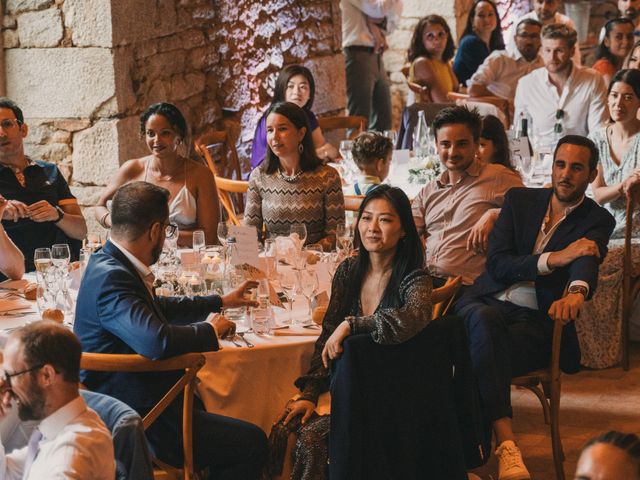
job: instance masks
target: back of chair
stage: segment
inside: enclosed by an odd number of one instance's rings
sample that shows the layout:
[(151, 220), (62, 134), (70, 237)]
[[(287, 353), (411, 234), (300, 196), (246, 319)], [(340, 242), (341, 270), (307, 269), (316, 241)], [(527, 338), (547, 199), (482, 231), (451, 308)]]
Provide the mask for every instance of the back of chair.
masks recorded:
[(622, 333), (621, 337), (622, 357), (622, 365), (624, 370), (629, 370), (629, 324), (634, 302), (638, 292), (638, 278), (634, 273), (637, 268), (634, 268), (632, 250), (633, 226), (633, 221), (634, 213), (640, 201), (640, 185), (635, 185), (631, 190), (627, 197), (625, 230), (623, 260), (623, 277), (622, 300), (623, 304), (622, 313)]
[(216, 175), (215, 178), (216, 185), (220, 202), (227, 213), (228, 219), (233, 225), (240, 225), (240, 221), (238, 217), (237, 213), (240, 208), (237, 208), (230, 194), (238, 194), (240, 199), (238, 207), (244, 207), (244, 202), (243, 195), (248, 191), (248, 182), (240, 180), (233, 180), (226, 178), (220, 177)]
[(443, 286), (432, 290), (432, 302), (433, 306), (432, 317), (434, 319), (444, 315), (447, 313), (452, 303), (455, 296), (462, 284), (462, 277), (460, 276), (448, 278)]
[(425, 120), (429, 126), (439, 111), (445, 108), (453, 106), (453, 104), (447, 103), (426, 103), (418, 102), (409, 106), (404, 109), (396, 144), (396, 149), (413, 149), (413, 132), (418, 120), (419, 111), (425, 112)]
[(496, 107), (500, 114), (505, 118), (500, 118), (502, 121), (506, 129), (510, 128), (513, 114), (510, 102), (506, 99), (495, 96), (481, 96), (473, 97), (469, 95), (455, 92), (450, 92), (446, 95), (449, 99), (457, 103), (459, 102), (464, 103), (470, 102), (473, 103), (483, 103), (490, 104)]
[(348, 211), (358, 212), (362, 202), (365, 197), (360, 195), (344, 195), (345, 210)]
[[(205, 357), (199, 353), (190, 353), (162, 360), (153, 361), (140, 355), (132, 354), (111, 354), (89, 353), (84, 352), (81, 358), (81, 368), (87, 370), (109, 372), (159, 372), (183, 370), (184, 374), (171, 388), (165, 395), (147, 414), (143, 419), (143, 426), (146, 431), (151, 425), (178, 396), (180, 392), (184, 392), (183, 403), (183, 424), (182, 429), (183, 441), (184, 466), (179, 476), (186, 480), (191, 480), (194, 474), (192, 426), (193, 398), (195, 387), (196, 375), (205, 363)], [(165, 464), (157, 459), (153, 462), (161, 468), (174, 476), (178, 473), (175, 468)]]
[(355, 138), (361, 132), (366, 131), (367, 123), (367, 118), (360, 116), (330, 116), (326, 117), (319, 117), (318, 120), (319, 127), (322, 129), (323, 133), (328, 131), (337, 130), (345, 130), (350, 131), (348, 138), (351, 139)]
[[(242, 178), (240, 166), (237, 151), (229, 133), (227, 130), (210, 130), (201, 135), (195, 140), (194, 145), (195, 151), (203, 158), (214, 175), (221, 176), (225, 178), (234, 178), (238, 179)], [(219, 155), (214, 159), (210, 149), (219, 149)]]

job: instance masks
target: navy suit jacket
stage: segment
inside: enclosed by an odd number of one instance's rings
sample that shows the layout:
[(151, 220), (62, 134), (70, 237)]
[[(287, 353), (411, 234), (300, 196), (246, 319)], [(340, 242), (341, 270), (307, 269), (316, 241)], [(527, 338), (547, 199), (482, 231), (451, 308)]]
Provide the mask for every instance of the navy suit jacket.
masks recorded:
[[(82, 280), (78, 295), (74, 328), (85, 352), (120, 354), (139, 354), (152, 359), (159, 359), (191, 352), (213, 351), (219, 348), (216, 334), (212, 326), (204, 321), (209, 313), (219, 311), (221, 307), (221, 299), (217, 296), (194, 298), (177, 297), (173, 298), (152, 297), (134, 266), (116, 246), (108, 242), (103, 248), (91, 256)], [(138, 373), (121, 373), (81, 371), (81, 381), (90, 389), (116, 397), (139, 411), (148, 409), (157, 403), (179, 376), (180, 372)]]
[[(568, 284), (575, 280), (582, 280), (589, 284), (589, 299), (596, 290), (599, 265), (606, 255), (609, 238), (615, 225), (615, 221), (611, 214), (588, 197), (560, 224), (542, 252), (552, 252), (562, 250), (575, 241), (584, 237), (595, 241), (600, 251), (600, 258), (592, 256), (579, 257), (567, 266), (556, 269), (548, 275), (539, 275), (537, 269), (539, 254), (532, 254), (536, 240), (552, 194), (552, 189), (514, 188), (507, 193), (499, 216), (490, 236), (485, 270), (464, 295), (468, 298), (496, 294), (519, 282), (534, 281), (539, 310), (546, 313), (553, 302), (561, 298)], [(574, 323), (570, 322), (563, 331), (561, 358), (561, 366), (567, 373), (579, 371), (580, 351)]]

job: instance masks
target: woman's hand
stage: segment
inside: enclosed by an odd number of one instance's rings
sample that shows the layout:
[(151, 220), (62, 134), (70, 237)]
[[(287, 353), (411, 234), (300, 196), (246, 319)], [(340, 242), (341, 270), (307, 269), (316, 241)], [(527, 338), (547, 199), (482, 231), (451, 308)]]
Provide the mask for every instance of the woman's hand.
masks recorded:
[(299, 415), (303, 415), (301, 421), (303, 425), (310, 417), (314, 411), (316, 407), (314, 403), (308, 400), (299, 399), (301, 400), (290, 401), (284, 411), (280, 419), (284, 419), (282, 424), (286, 425), (293, 419)]
[(626, 196), (630, 191), (635, 185), (640, 183), (640, 169), (636, 169), (631, 173), (629, 177), (622, 182), (622, 190)]
[(258, 306), (258, 302), (246, 296), (250, 293), (250, 290), (258, 287), (258, 282), (256, 281), (248, 280), (244, 282), (237, 288), (222, 297), (222, 308), (233, 308), (245, 306)]
[(342, 344), (345, 338), (352, 332), (349, 324), (346, 320), (341, 323), (338, 326), (328, 339), (322, 352), (322, 358), (325, 368), (329, 368), (329, 360), (333, 360), (339, 357), (343, 352)]

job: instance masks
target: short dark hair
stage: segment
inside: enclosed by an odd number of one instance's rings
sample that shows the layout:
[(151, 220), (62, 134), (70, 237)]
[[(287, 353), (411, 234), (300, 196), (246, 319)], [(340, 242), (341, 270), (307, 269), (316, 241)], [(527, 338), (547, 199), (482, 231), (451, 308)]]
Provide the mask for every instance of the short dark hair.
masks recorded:
[(140, 116), (140, 132), (141, 136), (144, 136), (146, 131), (146, 123), (152, 115), (161, 115), (167, 119), (173, 128), (183, 140), (187, 139), (189, 133), (187, 123), (181, 111), (173, 104), (165, 102), (161, 102), (150, 105)]
[(567, 41), (567, 44), (570, 49), (576, 45), (577, 39), (577, 34), (576, 30), (565, 24), (559, 23), (553, 23), (544, 26), (541, 31), (541, 39), (562, 39)]
[(476, 109), (470, 109), (464, 106), (452, 106), (441, 110), (435, 117), (433, 122), (434, 134), (437, 141), (437, 131), (445, 126), (455, 124), (463, 124), (467, 126), (471, 132), (476, 143), (479, 139), (481, 130), (481, 118)]
[[(314, 171), (321, 163), (316, 153), (312, 138), (311, 131), (305, 111), (297, 105), (291, 102), (278, 102), (270, 107), (265, 116), (267, 117), (272, 114), (279, 114), (285, 116), (297, 129), (306, 128), (305, 134), (301, 143), (303, 149), (300, 155), (300, 167), (303, 172)], [(265, 172), (269, 174), (275, 173), (280, 168), (280, 160), (272, 151), (268, 146), (264, 164)]]
[(635, 27), (634, 21), (627, 17), (619, 17), (607, 21), (604, 26), (604, 35), (596, 50), (596, 60), (603, 58), (607, 59), (612, 65), (617, 66), (619, 65), (619, 60), (614, 56), (610, 50), (610, 48), (605, 45), (605, 38), (609, 38), (612, 31), (615, 26), (623, 24), (631, 25), (632, 33)]
[(48, 364), (53, 366), (57, 373), (61, 373), (65, 382), (74, 383), (79, 382), (79, 374), (82, 349), (80, 342), (73, 332), (60, 324), (50, 321), (42, 321), (29, 324), (15, 331), (11, 336), (18, 339), (22, 345), (24, 358), (27, 368)]
[(517, 23), (516, 30), (515, 29), (516, 34), (521, 25), (534, 26), (538, 26), (536, 27), (542, 28), (543, 26), (541, 22), (535, 19), (531, 18), (526, 18)]
[(616, 447), (624, 451), (635, 465), (636, 469), (636, 473), (640, 478), (640, 439), (636, 434), (630, 433), (625, 433), (617, 431), (608, 431), (589, 440), (583, 448), (583, 451), (592, 446), (599, 444), (608, 444)]
[(558, 142), (555, 148), (553, 158), (555, 160), (560, 147), (565, 144), (569, 144), (584, 147), (590, 150), (589, 165), (590, 171), (596, 170), (599, 159), (599, 149), (593, 141), (586, 137), (578, 135), (564, 135)]
[(482, 120), (482, 128), (480, 137), (492, 141), (494, 148), (494, 154), (490, 163), (499, 164), (515, 171), (510, 159), (510, 151), (509, 142), (503, 123), (495, 115), (485, 115)]
[(353, 160), (359, 168), (363, 168), (379, 159), (386, 159), (389, 154), (393, 149), (393, 145), (390, 139), (377, 132), (363, 132), (353, 141), (352, 152)]
[(112, 232), (116, 237), (123, 237), (129, 240), (135, 240), (147, 231), (155, 222), (165, 222), (169, 215), (168, 201), (170, 194), (167, 189), (142, 181), (135, 181), (122, 186), (114, 193), (111, 210)]
[(304, 107), (310, 109), (312, 108), (315, 96), (315, 82), (311, 71), (306, 67), (297, 64), (284, 67), (276, 79), (272, 104), (286, 101), (286, 94), (287, 86), (291, 78), (298, 75), (304, 76), (309, 84), (309, 98)]
[(502, 34), (501, 19), (495, 3), (491, 0), (476, 0), (473, 4), (471, 9), (468, 14), (466, 26), (463, 32), (462, 37), (473, 34), (473, 22), (479, 3), (484, 2), (490, 4), (494, 11), (497, 23), (496, 28), (492, 31), (489, 42), (489, 50), (492, 51), (505, 49), (505, 46)]
[(426, 27), (432, 25), (441, 25), (447, 35), (447, 39), (445, 48), (442, 54), (442, 60), (446, 62), (453, 58), (455, 50), (455, 46), (451, 31), (445, 19), (438, 15), (428, 15), (419, 21), (414, 30), (410, 45), (408, 52), (408, 61), (413, 62), (416, 58), (421, 57), (432, 58), (424, 46), (423, 33)]
[(0, 97), (0, 108), (6, 108), (12, 110), (19, 124), (24, 124), (24, 116), (22, 111), (18, 105), (12, 100), (6, 97)]

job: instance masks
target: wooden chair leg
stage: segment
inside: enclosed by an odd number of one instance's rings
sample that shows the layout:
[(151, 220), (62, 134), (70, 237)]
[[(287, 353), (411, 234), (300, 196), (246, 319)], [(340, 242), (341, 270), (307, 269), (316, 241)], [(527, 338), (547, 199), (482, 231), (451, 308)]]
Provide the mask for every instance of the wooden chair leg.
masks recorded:
[(523, 387), (535, 394), (538, 399), (539, 400), (543, 410), (544, 420), (546, 425), (551, 425), (551, 417), (550, 413), (549, 402), (541, 389), (537, 387), (523, 386)]
[(559, 414), (560, 392), (561, 387), (559, 382), (554, 382), (551, 386), (550, 405), (551, 427), (551, 434), (553, 457), (557, 480), (564, 480), (565, 478), (563, 467), (564, 457), (559, 428)]

